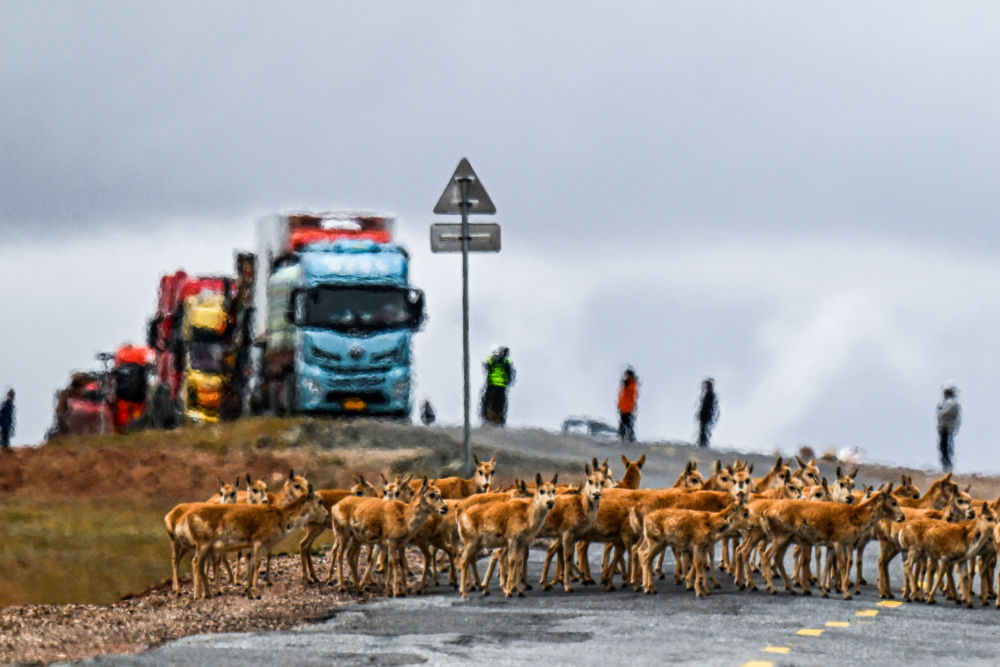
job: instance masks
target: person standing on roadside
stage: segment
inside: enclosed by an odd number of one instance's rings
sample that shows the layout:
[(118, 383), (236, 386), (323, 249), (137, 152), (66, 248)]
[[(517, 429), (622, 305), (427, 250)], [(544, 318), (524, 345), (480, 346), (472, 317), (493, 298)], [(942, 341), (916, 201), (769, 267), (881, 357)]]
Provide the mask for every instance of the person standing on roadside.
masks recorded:
[(699, 447), (708, 447), (712, 430), (719, 416), (718, 401), (714, 388), (714, 379), (710, 377), (702, 381), (702, 393), (697, 417), (699, 425), (698, 444)]
[(10, 450), (10, 439), (14, 432), (14, 402), (15, 392), (11, 388), (7, 393), (6, 398), (0, 406), (0, 448), (6, 450)]
[(960, 426), (961, 414), (961, 409), (957, 399), (958, 389), (952, 384), (943, 386), (943, 396), (936, 409), (939, 439), (939, 451), (942, 468), (946, 472), (952, 471), (952, 460), (954, 449), (954, 436)]
[(502, 426), (506, 424), (507, 406), (507, 396), (508, 388), (513, 384), (515, 377), (514, 367), (509, 357), (509, 350), (505, 345), (497, 349), (493, 355), (484, 362), (484, 369), (486, 376), (486, 382), (481, 403), (481, 415), (486, 422)]
[(636, 438), (634, 430), (635, 418), (635, 413), (637, 409), (638, 391), (638, 380), (633, 367), (628, 367), (625, 372), (620, 385), (617, 404), (619, 415), (619, 421), (618, 434), (621, 441), (634, 442)]
[(425, 399), (422, 404), (420, 415), (421, 422), (426, 426), (433, 424), (436, 420), (436, 415), (430, 401)]

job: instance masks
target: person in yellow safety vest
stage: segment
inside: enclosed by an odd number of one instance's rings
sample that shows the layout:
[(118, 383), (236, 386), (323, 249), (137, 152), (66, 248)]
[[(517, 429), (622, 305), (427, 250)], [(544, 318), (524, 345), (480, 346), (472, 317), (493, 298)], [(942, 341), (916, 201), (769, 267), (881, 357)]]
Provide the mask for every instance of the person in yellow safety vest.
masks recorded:
[(509, 357), (509, 349), (501, 346), (492, 356), (485, 361), (484, 368), (486, 375), (486, 383), (481, 402), (481, 415), (485, 422), (501, 425), (505, 425), (507, 406), (506, 395), (508, 387), (514, 383), (515, 372)]

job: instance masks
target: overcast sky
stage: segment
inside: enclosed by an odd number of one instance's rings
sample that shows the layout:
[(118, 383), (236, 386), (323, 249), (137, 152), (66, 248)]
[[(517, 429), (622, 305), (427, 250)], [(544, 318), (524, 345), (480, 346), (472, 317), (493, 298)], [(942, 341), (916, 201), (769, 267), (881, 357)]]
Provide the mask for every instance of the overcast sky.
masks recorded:
[(471, 258), (473, 386), (491, 345), (509, 344), (518, 374), (509, 409), (512, 424), (556, 428), (569, 414), (590, 414), (614, 423), (617, 382), (625, 364), (634, 364), (642, 381), (637, 429), (640, 439), (691, 439), (700, 380), (715, 376), (722, 406), (715, 441), (748, 450), (860, 447), (868, 460), (936, 465), (935, 405), (946, 380), (958, 384), (965, 416), (956, 443), (958, 470), (1000, 470), (998, 205), (1000, 201), (1000, 6), (993, 2), (419, 2), (0, 2), (0, 386), (18, 389), (18, 444), (36, 443), (51, 422), (53, 394), (73, 369), (95, 367), (94, 353), (141, 339), (162, 272), (230, 272), (233, 249), (254, 249), (254, 220), (270, 211), (348, 207), (396, 212), (400, 239), (413, 253), (412, 279), (427, 292), (429, 323), (415, 338), (416, 398), (430, 397), (443, 422), (461, 421), (461, 273), (459, 256), (429, 253), (430, 212), (461, 156), (469, 159), (497, 206), (504, 251)]

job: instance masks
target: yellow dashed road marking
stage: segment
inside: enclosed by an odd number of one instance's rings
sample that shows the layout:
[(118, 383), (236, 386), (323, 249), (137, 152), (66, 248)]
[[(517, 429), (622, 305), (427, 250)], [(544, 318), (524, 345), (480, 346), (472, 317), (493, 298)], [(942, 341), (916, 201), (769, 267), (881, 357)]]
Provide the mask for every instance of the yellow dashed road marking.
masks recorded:
[(750, 661), (745, 663), (740, 667), (773, 667), (774, 663), (765, 661)]
[(856, 616), (863, 617), (874, 617), (879, 613), (878, 610), (872, 609), (868, 609), (866, 610), (861, 610), (856, 612)]
[(836, 621), (831, 621), (824, 624), (828, 627), (833, 627), (844, 628), (850, 626), (850, 622)]
[(763, 649), (764, 651), (773, 653), (782, 654), (787, 654), (791, 651), (789, 647), (769, 646)]
[(797, 631), (796, 634), (806, 636), (820, 636), (824, 631), (821, 629), (817, 629), (805, 628)]
[(904, 603), (900, 601), (884, 600), (877, 603), (877, 606), (891, 608), (895, 608), (900, 606)]

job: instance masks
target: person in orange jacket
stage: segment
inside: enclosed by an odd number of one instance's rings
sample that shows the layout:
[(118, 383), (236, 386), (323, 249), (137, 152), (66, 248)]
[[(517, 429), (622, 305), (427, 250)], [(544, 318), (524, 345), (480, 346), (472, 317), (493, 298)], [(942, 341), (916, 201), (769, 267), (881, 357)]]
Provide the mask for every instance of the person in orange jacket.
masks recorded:
[(624, 373), (618, 395), (619, 426), (618, 431), (619, 438), (623, 441), (635, 442), (635, 436), (634, 427), (638, 396), (638, 380), (634, 370), (629, 366)]

